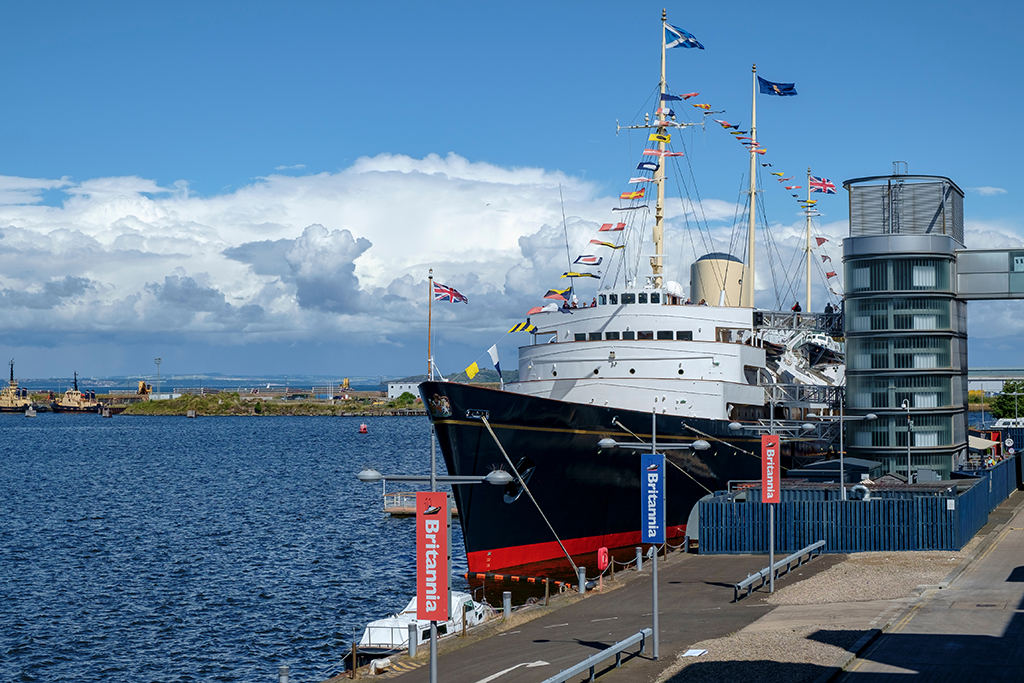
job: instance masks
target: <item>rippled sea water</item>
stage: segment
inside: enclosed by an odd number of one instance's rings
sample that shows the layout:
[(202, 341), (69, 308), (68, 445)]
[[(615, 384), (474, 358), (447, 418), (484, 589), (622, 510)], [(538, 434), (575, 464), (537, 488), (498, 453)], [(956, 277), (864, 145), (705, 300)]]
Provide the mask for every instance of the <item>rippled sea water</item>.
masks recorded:
[[(387, 473), (429, 473), (429, 424), (425, 417), (378, 418), (302, 417), (178, 418), (40, 414), (35, 418), (0, 414), (0, 681), (277, 681), (278, 666), (289, 665), (293, 682), (321, 681), (341, 670), (340, 659), (368, 621), (399, 610), (415, 592), (413, 527), (410, 521), (382, 516), (381, 486), (358, 483), (354, 473), (368, 465)], [(460, 528), (453, 528), (454, 576), (466, 571)], [(368, 423), (368, 435), (356, 433), (361, 422)]]

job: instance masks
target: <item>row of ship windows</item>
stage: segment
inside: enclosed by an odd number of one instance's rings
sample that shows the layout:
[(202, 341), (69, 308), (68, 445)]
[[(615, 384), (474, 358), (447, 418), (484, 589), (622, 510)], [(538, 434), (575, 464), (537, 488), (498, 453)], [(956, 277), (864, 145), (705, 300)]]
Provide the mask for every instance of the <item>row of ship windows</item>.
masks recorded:
[(625, 331), (621, 332), (607, 332), (575, 333), (574, 341), (628, 340), (678, 340), (693, 341), (692, 331), (635, 331)]
[(631, 304), (635, 303), (644, 304), (660, 304), (660, 292), (624, 293), (620, 295), (616, 294), (602, 294), (598, 296), (599, 305), (618, 305), (621, 299), (621, 304)]

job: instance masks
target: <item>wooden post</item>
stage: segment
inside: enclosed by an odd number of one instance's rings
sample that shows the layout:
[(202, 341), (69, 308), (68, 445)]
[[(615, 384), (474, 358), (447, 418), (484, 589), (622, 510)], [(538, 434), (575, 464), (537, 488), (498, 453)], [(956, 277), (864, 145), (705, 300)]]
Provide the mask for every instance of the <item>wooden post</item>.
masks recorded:
[(544, 596), (544, 605), (548, 606), (549, 601), (550, 581), (550, 577), (545, 577), (544, 582), (544, 587), (545, 591)]
[(614, 557), (610, 557), (610, 580), (614, 580), (615, 570), (615, 561)]
[(465, 605), (463, 605), (462, 612), (462, 638), (466, 637), (467, 624), (466, 621), (466, 612)]
[(357, 679), (357, 670), (358, 666), (357, 657), (357, 642), (353, 641), (352, 646), (352, 667), (350, 677), (352, 679)]

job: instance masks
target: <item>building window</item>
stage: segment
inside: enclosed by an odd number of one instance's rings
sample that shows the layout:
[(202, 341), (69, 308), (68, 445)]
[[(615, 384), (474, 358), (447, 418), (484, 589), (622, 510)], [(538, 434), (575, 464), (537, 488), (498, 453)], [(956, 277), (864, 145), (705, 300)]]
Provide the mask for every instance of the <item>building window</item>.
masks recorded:
[(619, 340), (620, 337), (619, 332), (605, 332), (605, 340)]
[(672, 331), (657, 331), (657, 340), (672, 340), (674, 335)]
[(654, 340), (654, 331), (638, 331), (638, 340)]

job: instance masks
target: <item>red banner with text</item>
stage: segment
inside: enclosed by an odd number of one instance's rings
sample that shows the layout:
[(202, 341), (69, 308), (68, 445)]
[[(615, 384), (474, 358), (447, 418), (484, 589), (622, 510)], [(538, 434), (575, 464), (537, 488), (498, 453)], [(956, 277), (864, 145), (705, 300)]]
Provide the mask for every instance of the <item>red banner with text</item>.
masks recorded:
[(417, 567), (417, 620), (446, 621), (449, 616), (448, 585), (448, 501), (447, 494), (443, 492), (417, 492), (416, 497), (416, 545)]
[(776, 503), (781, 502), (780, 481), (781, 468), (779, 464), (780, 452), (778, 435), (762, 435), (762, 503)]

